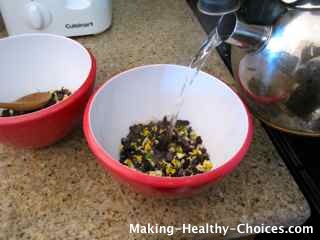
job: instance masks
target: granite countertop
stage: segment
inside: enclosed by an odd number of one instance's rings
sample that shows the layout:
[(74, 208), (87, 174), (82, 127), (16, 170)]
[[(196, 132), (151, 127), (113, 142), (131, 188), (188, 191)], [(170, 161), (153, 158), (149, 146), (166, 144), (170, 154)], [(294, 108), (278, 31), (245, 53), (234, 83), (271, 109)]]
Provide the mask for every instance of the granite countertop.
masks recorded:
[[(234, 226), (240, 223), (275, 225), (301, 225), (310, 215), (309, 206), (261, 126), (256, 122), (254, 139), (251, 149), (239, 167), (230, 175), (201, 195), (189, 199), (169, 200), (149, 199), (133, 192), (115, 182), (98, 164), (87, 146), (80, 128), (62, 141), (50, 147), (39, 150), (22, 150), (0, 145), (0, 239), (150, 239), (155, 236), (147, 236), (129, 235), (129, 223), (173, 225), (177, 226), (187, 223), (198, 225), (207, 223)], [(145, 64), (160, 63), (170, 63), (187, 64), (205, 36), (197, 20), (184, 0), (175, 0), (116, 0), (114, 4), (112, 28), (100, 35), (76, 38), (91, 50), (98, 60), (97, 84), (102, 83), (113, 75), (129, 68)], [(233, 84), (233, 80), (217, 54), (215, 52), (210, 58), (206, 71)], [(173, 238), (180, 239), (179, 232)], [(7, 35), (3, 29), (0, 36)], [(184, 237), (193, 239), (192, 235)]]

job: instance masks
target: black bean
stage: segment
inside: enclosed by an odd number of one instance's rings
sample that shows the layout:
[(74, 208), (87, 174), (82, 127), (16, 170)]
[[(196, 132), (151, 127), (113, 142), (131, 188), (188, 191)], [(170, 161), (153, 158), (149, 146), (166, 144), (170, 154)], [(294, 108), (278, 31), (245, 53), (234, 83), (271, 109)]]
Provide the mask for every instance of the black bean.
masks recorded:
[(167, 162), (171, 162), (173, 160), (174, 156), (174, 154), (170, 152), (169, 151), (166, 155), (165, 161)]
[(191, 166), (195, 166), (199, 164), (201, 161), (202, 160), (198, 157), (194, 159), (191, 161)]
[(177, 176), (181, 177), (184, 176), (184, 169), (180, 168), (177, 174)]
[(187, 126), (191, 123), (189, 121), (185, 120), (178, 120), (176, 123), (177, 128), (179, 125), (179, 127), (186, 126)]
[(187, 169), (190, 164), (190, 160), (188, 159), (184, 159), (184, 163), (182, 164), (182, 168), (185, 169)]
[(144, 159), (142, 162), (142, 164), (140, 168), (143, 172), (153, 171), (154, 169), (154, 168), (149, 161)]
[(203, 143), (202, 139), (199, 135), (196, 139), (196, 144), (200, 145), (201, 144)]

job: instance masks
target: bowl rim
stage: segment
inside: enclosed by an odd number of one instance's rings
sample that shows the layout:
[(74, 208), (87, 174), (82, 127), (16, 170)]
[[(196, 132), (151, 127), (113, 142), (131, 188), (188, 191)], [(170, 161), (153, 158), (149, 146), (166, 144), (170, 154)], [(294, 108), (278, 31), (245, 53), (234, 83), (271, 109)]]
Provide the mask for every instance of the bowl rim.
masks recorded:
[(0, 117), (0, 127), (5, 126), (19, 124), (47, 118), (50, 115), (54, 114), (62, 109), (66, 108), (74, 104), (87, 90), (93, 84), (95, 80), (96, 68), (96, 60), (93, 54), (86, 48), (78, 42), (70, 38), (54, 34), (44, 33), (25, 33), (27, 34), (22, 34), (8, 37), (4, 39), (0, 39), (0, 41), (15, 38), (34, 36), (39, 36), (44, 37), (44, 36), (63, 39), (69, 41), (78, 46), (87, 53), (90, 60), (90, 69), (86, 78), (78, 89), (73, 92), (68, 98), (60, 102), (53, 105), (37, 111), (17, 116), (7, 117)]
[(101, 146), (91, 130), (90, 118), (90, 114), (95, 98), (103, 88), (104, 88), (113, 81), (115, 81), (120, 75), (129, 73), (128, 72), (151, 67), (168, 66), (182, 67), (186, 68), (185, 66), (172, 64), (153, 64), (149, 65), (145, 65), (133, 68), (122, 72), (114, 76), (99, 87), (90, 98), (86, 107), (83, 119), (83, 131), (89, 147), (100, 163), (103, 167), (108, 169), (111, 173), (115, 173), (120, 176), (126, 178), (127, 181), (162, 189), (167, 188), (182, 188), (195, 187), (206, 184), (222, 177), (230, 173), (241, 161), (249, 149), (252, 141), (254, 129), (253, 117), (237, 92), (225, 82), (205, 72), (201, 71), (204, 74), (209, 76), (209, 77), (221, 82), (240, 99), (241, 104), (245, 111), (247, 119), (248, 128), (244, 142), (238, 151), (223, 165), (206, 173), (204, 173), (192, 176), (180, 177), (167, 177), (151, 176), (121, 164), (118, 160), (115, 159)]

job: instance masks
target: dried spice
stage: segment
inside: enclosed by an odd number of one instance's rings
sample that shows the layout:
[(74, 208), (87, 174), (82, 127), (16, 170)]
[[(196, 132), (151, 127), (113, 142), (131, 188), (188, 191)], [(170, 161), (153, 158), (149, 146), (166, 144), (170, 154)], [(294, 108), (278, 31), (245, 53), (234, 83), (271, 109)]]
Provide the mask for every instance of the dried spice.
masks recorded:
[(203, 144), (202, 140), (191, 127), (189, 121), (179, 120), (176, 123), (174, 128), (169, 120), (165, 116), (162, 121), (156, 122), (151, 121), (147, 124), (138, 124), (131, 126), (128, 136), (121, 140), (120, 157), (120, 161), (122, 164), (153, 176), (165, 176), (176, 177), (189, 176), (207, 172), (213, 169), (213, 165), (209, 158), (207, 151)]
[(63, 88), (59, 89), (61, 90), (57, 90), (52, 92), (52, 96), (50, 100), (45, 106), (40, 109), (36, 109), (38, 110), (24, 112), (20, 111), (16, 111), (8, 109), (0, 110), (0, 117), (8, 117), (17, 116), (25, 114), (34, 112), (51, 106), (55, 104), (64, 100), (72, 94), (70, 90)]

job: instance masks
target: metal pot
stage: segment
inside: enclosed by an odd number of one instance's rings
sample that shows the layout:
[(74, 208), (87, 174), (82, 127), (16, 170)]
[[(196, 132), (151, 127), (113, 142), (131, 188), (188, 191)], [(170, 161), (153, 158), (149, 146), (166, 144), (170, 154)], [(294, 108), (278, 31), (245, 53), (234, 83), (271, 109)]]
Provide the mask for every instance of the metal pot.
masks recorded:
[(269, 125), (284, 131), (302, 135), (315, 136), (320, 136), (320, 13), (319, 6), (308, 3), (307, 5), (299, 5), (289, 9), (286, 13), (279, 18), (273, 26), (265, 26), (249, 25), (240, 21), (234, 13), (225, 15), (221, 18), (217, 29), (220, 36), (224, 41), (232, 45), (232, 63), (234, 75), (240, 84), (243, 97), (255, 115)]

